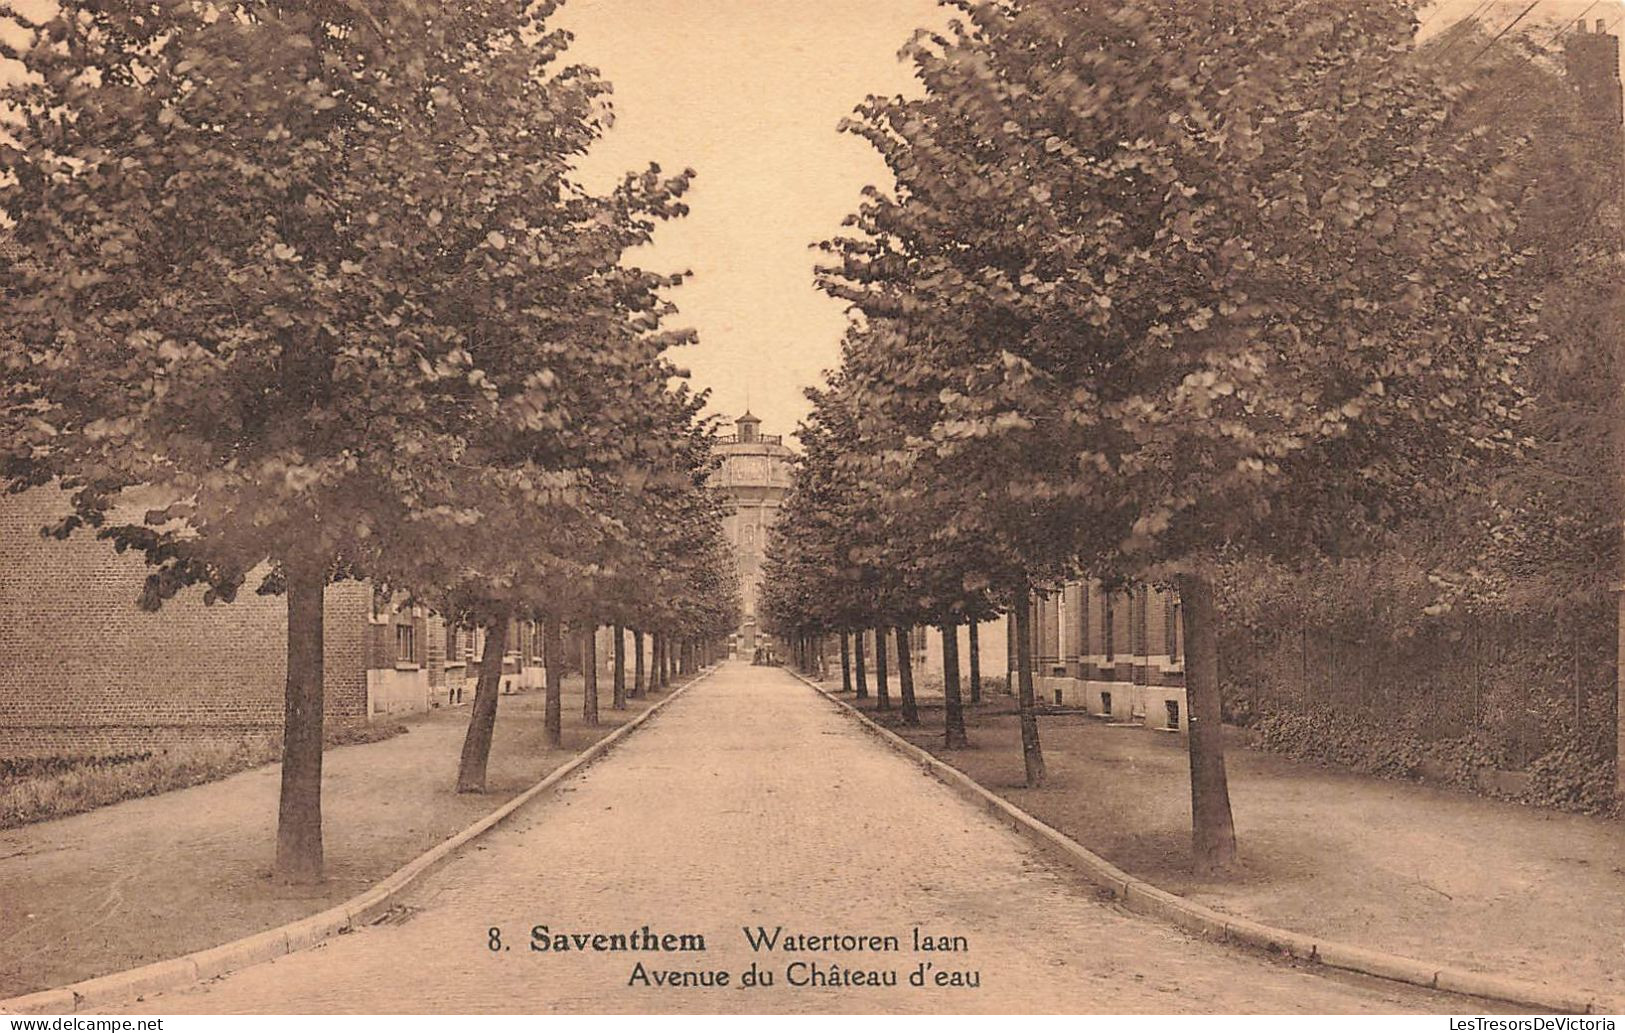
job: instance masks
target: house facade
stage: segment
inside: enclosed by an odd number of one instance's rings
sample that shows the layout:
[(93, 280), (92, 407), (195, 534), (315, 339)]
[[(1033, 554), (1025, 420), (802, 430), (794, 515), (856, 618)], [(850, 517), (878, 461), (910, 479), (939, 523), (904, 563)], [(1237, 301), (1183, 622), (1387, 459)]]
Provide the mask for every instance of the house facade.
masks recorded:
[[(1036, 694), (1047, 703), (1081, 708), (1095, 716), (1158, 730), (1183, 731), (1188, 729), (1184, 674), (1183, 621), (1177, 593), (1143, 584), (1109, 588), (1097, 579), (1072, 582), (1036, 598), (1030, 632)], [(1010, 656), (1015, 655), (1013, 622), (1008, 627)]]
[[(197, 740), (226, 741), (273, 737), (282, 727), (286, 670), (286, 607), (284, 598), (243, 591), (234, 602), (206, 605), (201, 589), (183, 592), (152, 613), (135, 605), (148, 571), (143, 559), (82, 533), (61, 541), (41, 536), (40, 529), (70, 512), (66, 497), (55, 487), (0, 496), (0, 759), (41, 756), (94, 756), (135, 753)], [(343, 581), (327, 586), (324, 619), (324, 711), (328, 723), (356, 723), (471, 700), (483, 635), (451, 626), (425, 609), (394, 605), (365, 582)], [(518, 621), (504, 659), (503, 691), (513, 692), (544, 683), (534, 626)]]
[[(1182, 732), (1188, 730), (1184, 676), (1183, 622), (1177, 593), (1146, 585), (1107, 588), (1099, 579), (1069, 581), (1057, 589), (1033, 594), (1029, 644), (1036, 698), (1042, 704), (1079, 709), (1113, 723), (1132, 723), (1152, 730)], [(1002, 614), (978, 625), (979, 666), (984, 677), (1001, 676), (1014, 691), (1018, 650), (1014, 621)], [(940, 682), (942, 643), (938, 628), (916, 628), (911, 643), (919, 679), (926, 683)], [(970, 627), (962, 624), (957, 631), (961, 683), (969, 677)]]

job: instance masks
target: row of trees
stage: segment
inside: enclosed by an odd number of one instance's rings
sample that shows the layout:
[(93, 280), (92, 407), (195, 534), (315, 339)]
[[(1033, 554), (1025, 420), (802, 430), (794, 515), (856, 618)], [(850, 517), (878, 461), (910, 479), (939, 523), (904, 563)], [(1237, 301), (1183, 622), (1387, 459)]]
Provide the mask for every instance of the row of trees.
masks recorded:
[(722, 502), (708, 487), (711, 429), (666, 352), (692, 335), (670, 328), (664, 290), (681, 281), (625, 261), (661, 221), (681, 217), (692, 172), (666, 176), (654, 165), (600, 194), (582, 188), (571, 169), (608, 125), (608, 83), (565, 59), (569, 36), (545, 24), (557, 4), (198, 2), (107, 4), (64, 0), (43, 23), (0, 4), (27, 42), (0, 42), (0, 54), (28, 69), (2, 96), (9, 112), (0, 143), (0, 201), (21, 261), (4, 271), (10, 297), (0, 314), (0, 462), (12, 489), (55, 481), (71, 494), (75, 512), (52, 533), (90, 527), (120, 550), (138, 549), (154, 567), (141, 602), (151, 609), (190, 584), (227, 603), (255, 575), (257, 592), (286, 594), (289, 627), (285, 733), (276, 873), (297, 882), (321, 877), (323, 589), (332, 579), (364, 577), (486, 632), (486, 647), (457, 787), (482, 790), (509, 619), (539, 619), (549, 660), (546, 729), (559, 741), (561, 627), (629, 626), (654, 635), (662, 657), (723, 635), (735, 622), (737, 581), (720, 535)]
[[(1415, 43), (1413, 5), (1403, 0), (1208, 2), (1183, 0), (964, 0), (947, 32), (922, 32), (908, 49), (925, 89), (920, 98), (869, 97), (846, 125), (885, 159), (896, 185), (867, 190), (844, 235), (826, 242), (820, 285), (853, 313), (842, 357), (801, 433), (807, 449), (771, 556), (766, 606), (789, 637), (922, 623), (951, 627), (996, 608), (1012, 615), (1027, 784), (1044, 781), (1026, 626), (1031, 593), (1078, 575), (1173, 585), (1184, 612), (1195, 865), (1211, 871), (1236, 855), (1220, 732), (1215, 573), (1263, 561), (1297, 571), (1388, 551), (1444, 514), (1487, 533), (1540, 525), (1508, 484), (1541, 447), (1535, 375), (1552, 328), (1539, 317), (1548, 289), (1582, 258), (1542, 235), (1554, 196), (1542, 173), (1559, 136), (1584, 136), (1583, 116), (1554, 74), (1519, 54), (1469, 62)], [(1541, 124), (1496, 114), (1507, 61), (1546, 90)], [(944, 635), (947, 745), (965, 740), (952, 635)]]

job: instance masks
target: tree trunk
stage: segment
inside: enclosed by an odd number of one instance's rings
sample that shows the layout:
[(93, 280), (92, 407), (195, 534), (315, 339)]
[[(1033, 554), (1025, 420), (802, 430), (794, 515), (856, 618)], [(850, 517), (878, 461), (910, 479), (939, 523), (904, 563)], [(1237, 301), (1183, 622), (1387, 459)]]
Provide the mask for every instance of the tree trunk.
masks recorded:
[(481, 663), (468, 727), (462, 749), (456, 786), (457, 793), (485, 793), (486, 777), (500, 690), (502, 663), (509, 621), (505, 615), (490, 622), (486, 627), (485, 650)]
[(634, 676), (631, 691), (631, 697), (635, 699), (644, 698), (646, 689), (645, 678), (645, 661), (644, 654), (645, 642), (644, 633), (640, 630), (633, 630)]
[(1015, 641), (1016, 632), (1013, 619), (1008, 619), (1006, 623), (1006, 686), (1008, 691), (1014, 691), (1016, 687), (1016, 669), (1015, 665), (1018, 652)]
[(852, 692), (851, 647), (850, 634), (843, 631), (841, 635), (841, 652), (842, 682), (841, 693)]
[(672, 678), (672, 643), (669, 633), (662, 633), (659, 638), (660, 650), (659, 654), (660, 680), (661, 689), (669, 688)]
[(324, 595), (328, 566), (319, 560), (299, 559), (285, 564), (287, 627), (285, 705), (278, 829), (274, 872), (278, 881), (295, 884), (319, 883), (324, 873), (321, 800), (323, 751)]
[(1030, 637), (1029, 632), (1031, 621), (1031, 596), (1027, 585), (1021, 585), (1015, 595), (1013, 611), (1019, 654), (1017, 660), (1018, 696), (1022, 745), (1027, 788), (1036, 788), (1044, 784), (1046, 772), (1040, 744), (1036, 712)]
[(865, 632), (859, 630), (854, 635), (854, 657), (856, 698), (861, 700), (869, 698), (865, 660)]
[(965, 727), (960, 679), (957, 632), (957, 625), (949, 621), (942, 626), (943, 667), (945, 707), (945, 746), (949, 748), (963, 747), (969, 745)]
[(622, 710), (627, 708), (626, 654), (624, 638), (626, 632), (622, 625), (616, 623), (613, 627), (613, 709)]
[(599, 725), (598, 668), (596, 649), (596, 624), (588, 624), (583, 627), (581, 635), (581, 649), (583, 676), (583, 721), (587, 726), (592, 727)]
[(887, 636), (884, 627), (875, 630), (876, 709), (882, 711), (891, 710), (887, 649)]
[(562, 747), (562, 682), (564, 663), (564, 651), (561, 620), (555, 616), (548, 616), (544, 619), (545, 691), (544, 728), (547, 745), (552, 748)]
[(1184, 618), (1187, 709), (1194, 866), (1201, 873), (1219, 872), (1235, 862), (1236, 842), (1228, 791), (1222, 734), (1221, 698), (1218, 672), (1216, 612), (1211, 581), (1202, 573), (1183, 573), (1176, 580)]
[(972, 620), (968, 626), (970, 698), (972, 703), (980, 703), (982, 699), (982, 690), (978, 628), (977, 620)]
[(909, 626), (900, 626), (895, 629), (895, 638), (897, 647), (901, 701), (901, 713), (904, 723), (913, 727), (920, 724), (914, 688)]

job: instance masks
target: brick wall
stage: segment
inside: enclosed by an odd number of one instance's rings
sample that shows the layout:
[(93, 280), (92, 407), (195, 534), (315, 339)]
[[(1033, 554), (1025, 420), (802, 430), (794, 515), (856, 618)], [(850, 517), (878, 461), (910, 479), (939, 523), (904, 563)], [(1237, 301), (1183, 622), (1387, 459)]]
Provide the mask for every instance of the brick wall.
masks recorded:
[[(110, 545), (82, 532), (63, 542), (40, 537), (39, 528), (67, 512), (65, 501), (54, 488), (38, 488), (20, 495), (0, 496), (0, 757), (123, 752), (191, 740), (266, 736), (279, 731), (282, 722), (286, 634), (285, 599), (254, 595), (252, 579), (234, 603), (204, 606), (201, 589), (187, 590), (153, 614), (134, 605), (148, 569), (138, 556), (116, 554)], [(361, 582), (340, 582), (327, 590), (325, 627), (326, 709), (330, 721), (366, 719), (365, 640), (372, 590)]]

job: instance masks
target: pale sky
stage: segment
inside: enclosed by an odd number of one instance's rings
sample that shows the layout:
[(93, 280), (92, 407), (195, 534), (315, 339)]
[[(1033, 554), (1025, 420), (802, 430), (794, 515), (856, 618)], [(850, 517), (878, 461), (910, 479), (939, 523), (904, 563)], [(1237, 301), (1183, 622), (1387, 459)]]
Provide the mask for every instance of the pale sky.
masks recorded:
[[(1625, 27), (1619, 21), (1625, 12), (1620, 0), (1540, 0), (1513, 29), (1514, 33), (1530, 28), (1547, 29), (1551, 32), (1536, 31), (1533, 38), (1542, 41), (1583, 14), (1588, 29), (1593, 28), (1595, 20), (1600, 18), (1617, 33)], [(1478, 10), (1484, 0), (1443, 0), (1422, 13), (1424, 35), (1429, 35)], [(1490, 0), (1477, 15), (1482, 28), (1494, 35), (1530, 6), (1528, 0)]]
[(675, 353), (696, 386), (713, 389), (713, 410), (735, 417), (748, 403), (767, 433), (791, 433), (808, 408), (801, 391), (836, 364), (845, 318), (842, 305), (818, 293), (811, 280), (817, 256), (807, 245), (836, 234), (866, 184), (889, 185), (887, 169), (866, 143), (836, 127), (869, 93), (913, 92), (916, 82), (895, 54), (917, 27), (946, 21), (933, 0), (568, 0), (555, 22), (577, 33), (572, 57), (597, 67), (615, 86), (616, 125), (583, 172), (591, 184), (652, 160), (673, 171), (692, 166), (698, 173), (687, 218), (661, 228), (655, 247), (638, 255), (640, 263), (662, 270), (692, 269), (695, 279), (671, 295), (682, 311), (677, 324), (697, 329), (701, 343)]
[[(845, 320), (842, 307), (813, 288), (811, 243), (835, 234), (866, 184), (889, 185), (887, 170), (866, 143), (836, 127), (867, 94), (913, 93), (918, 86), (896, 53), (918, 26), (941, 24), (947, 16), (933, 0), (568, 0), (555, 19), (578, 37), (568, 59), (597, 66), (615, 86), (616, 125), (582, 169), (587, 182), (600, 187), (652, 160), (671, 172), (690, 166), (698, 172), (689, 218), (661, 227), (656, 244), (635, 257), (651, 269), (694, 271), (694, 279), (671, 295), (682, 311), (674, 325), (696, 328), (701, 342), (676, 354), (697, 387), (712, 389), (712, 410), (734, 417), (748, 405), (764, 422), (764, 432), (790, 434), (808, 408), (801, 392), (835, 364)], [(1537, 40), (1583, 13), (1589, 28), (1599, 17), (1616, 32), (1625, 31), (1625, 5), (1619, 0), (1540, 0), (1513, 31), (1532, 29)], [(1422, 15), (1427, 36), (1476, 11), (1485, 32), (1497, 33), (1529, 5), (1523, 0), (1443, 0)]]
[[(654, 247), (638, 257), (652, 268), (693, 270), (695, 278), (675, 294), (683, 325), (697, 328), (701, 342), (677, 354), (696, 386), (713, 389), (713, 410), (735, 416), (748, 402), (768, 433), (790, 433), (808, 408), (801, 391), (836, 363), (845, 319), (841, 306), (813, 288), (811, 242), (834, 235), (865, 184), (890, 185), (886, 169), (865, 143), (835, 128), (867, 93), (914, 92), (911, 70), (896, 60), (896, 52), (919, 25), (940, 25), (948, 15), (928, 0), (568, 0), (556, 20), (577, 34), (573, 57), (596, 66), (615, 85), (617, 124), (585, 170), (590, 183), (653, 159), (669, 170), (693, 166), (699, 174), (688, 219), (663, 228)], [(1496, 33), (1529, 5), (1521, 0), (1456, 0), (1445, 0), (1422, 14), (1429, 35), (1475, 12), (1486, 32)], [(1514, 30), (1562, 26), (1584, 11), (1588, 28), (1599, 17), (1611, 24), (1625, 11), (1618, 0), (1541, 0)]]

